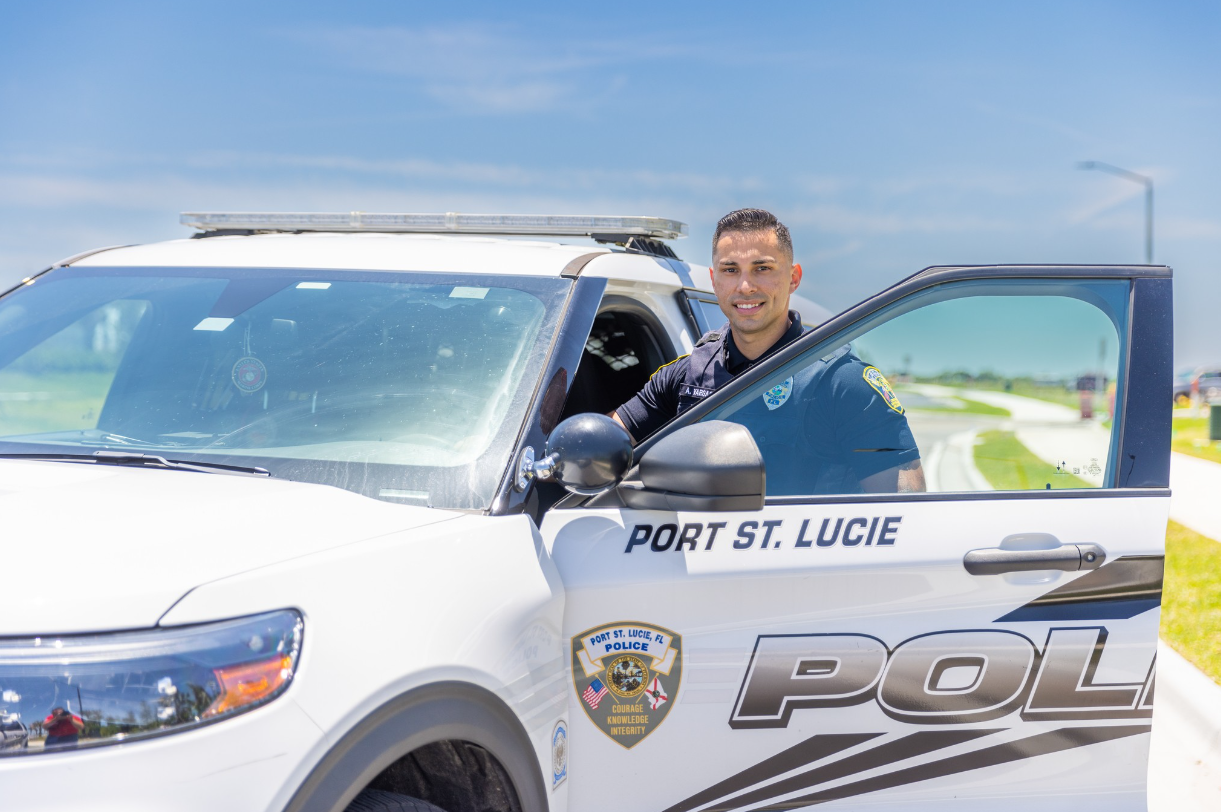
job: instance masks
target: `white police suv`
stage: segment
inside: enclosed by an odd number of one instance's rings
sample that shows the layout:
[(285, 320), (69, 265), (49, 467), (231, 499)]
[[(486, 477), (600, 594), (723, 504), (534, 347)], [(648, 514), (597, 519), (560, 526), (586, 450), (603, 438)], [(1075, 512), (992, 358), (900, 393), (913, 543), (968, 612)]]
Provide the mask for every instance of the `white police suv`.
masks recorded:
[[(636, 446), (605, 416), (721, 320), (702, 269), (678, 260), (666, 243), (686, 232), (681, 222), (635, 217), (223, 213), (184, 215), (196, 238), (78, 255), (27, 279), (0, 299), (0, 499), (4, 520), (0, 625), (0, 713), (13, 744), (0, 749), (2, 809), (590, 811), (693, 812), (827, 808), (1144, 810), (1168, 492), (1171, 358), (1171, 272), (1163, 267), (1007, 266), (929, 268), (821, 323)], [(810, 471), (808, 432), (846, 444), (855, 460), (890, 451), (856, 439), (850, 415), (802, 402), (791, 381), (848, 346), (867, 367), (863, 377), (906, 422), (919, 447), (925, 493), (836, 492)]]

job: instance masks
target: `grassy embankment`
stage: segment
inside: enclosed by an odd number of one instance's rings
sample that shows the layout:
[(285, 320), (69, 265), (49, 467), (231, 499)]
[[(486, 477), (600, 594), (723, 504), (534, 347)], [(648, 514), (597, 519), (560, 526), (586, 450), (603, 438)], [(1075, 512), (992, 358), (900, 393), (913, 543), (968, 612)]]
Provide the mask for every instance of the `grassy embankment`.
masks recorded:
[[(1007, 389), (1005, 384), (988, 382), (976, 382), (971, 384), (969, 388), (1001, 392), (1063, 405), (1075, 410), (1079, 409), (1080, 397), (1076, 391), (1068, 390), (1061, 387), (1047, 386), (1037, 386), (1028, 381), (1021, 380), (1009, 381)], [(1100, 407), (1104, 400), (1101, 396), (1096, 396), (1096, 405)]]
[[(1221, 683), (1221, 544), (1171, 521), (1168, 527), (1166, 538), (1166, 564), (1162, 599), (1161, 636), (1176, 650), (1215, 681)], [(1050, 482), (1053, 488), (1089, 486), (1074, 476), (1055, 473), (1055, 467), (1038, 459), (1010, 433), (997, 431), (984, 433), (975, 451), (976, 465), (992, 485), (999, 489), (1040, 489)]]
[(1172, 521), (1168, 528), (1166, 542), (1166, 560), (1160, 634), (1166, 642), (1215, 681), (1221, 683), (1221, 543), (1194, 532)]
[(1089, 488), (1093, 486), (1070, 473), (1060, 472), (1052, 465), (1038, 458), (1017, 440), (1013, 432), (996, 430), (980, 433), (974, 452), (976, 466), (993, 487), (999, 490), (1016, 490), (1049, 489)]
[[(960, 396), (950, 397), (942, 400), (954, 400), (961, 404), (961, 407), (942, 403), (921, 404), (908, 409), (914, 412), (935, 412), (951, 414), (969, 414), (1007, 417), (1011, 414), (1009, 410)], [(899, 390), (901, 400), (902, 390)]]

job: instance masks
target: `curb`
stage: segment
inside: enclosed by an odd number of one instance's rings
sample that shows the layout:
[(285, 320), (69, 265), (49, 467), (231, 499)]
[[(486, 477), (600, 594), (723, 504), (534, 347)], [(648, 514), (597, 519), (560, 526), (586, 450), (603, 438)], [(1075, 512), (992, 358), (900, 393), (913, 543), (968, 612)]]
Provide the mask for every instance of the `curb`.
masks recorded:
[(1221, 686), (1214, 682), (1164, 642), (1159, 639), (1157, 655), (1157, 671), (1155, 691), (1155, 708), (1159, 706), (1177, 716), (1185, 728), (1197, 737), (1199, 759), (1221, 765)]

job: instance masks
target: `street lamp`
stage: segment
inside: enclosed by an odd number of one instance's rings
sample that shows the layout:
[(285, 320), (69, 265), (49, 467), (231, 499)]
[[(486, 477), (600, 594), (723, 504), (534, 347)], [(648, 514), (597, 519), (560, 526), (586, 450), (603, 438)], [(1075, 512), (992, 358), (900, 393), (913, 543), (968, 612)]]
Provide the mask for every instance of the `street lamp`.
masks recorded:
[(1084, 170), (1097, 170), (1107, 172), (1141, 184), (1145, 186), (1146, 240), (1146, 264), (1152, 264), (1153, 260), (1153, 182), (1152, 178), (1099, 161), (1083, 161), (1078, 163), (1078, 168)]

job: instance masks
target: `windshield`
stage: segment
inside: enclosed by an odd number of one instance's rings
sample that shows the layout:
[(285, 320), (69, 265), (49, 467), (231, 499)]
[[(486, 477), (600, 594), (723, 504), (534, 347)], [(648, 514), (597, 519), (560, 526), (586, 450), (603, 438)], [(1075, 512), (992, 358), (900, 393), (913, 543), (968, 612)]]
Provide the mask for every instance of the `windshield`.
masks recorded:
[(264, 467), (277, 477), (335, 485), (373, 497), (402, 503), (468, 509), (488, 508), (505, 469), (571, 282), (565, 279), (484, 275), (257, 269), (169, 269), (66, 268), (54, 270), (0, 300), (0, 453), (89, 453), (100, 448), (155, 453), (169, 459)]

